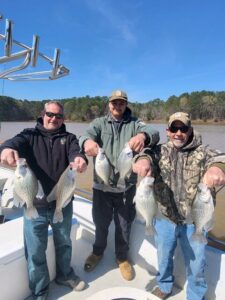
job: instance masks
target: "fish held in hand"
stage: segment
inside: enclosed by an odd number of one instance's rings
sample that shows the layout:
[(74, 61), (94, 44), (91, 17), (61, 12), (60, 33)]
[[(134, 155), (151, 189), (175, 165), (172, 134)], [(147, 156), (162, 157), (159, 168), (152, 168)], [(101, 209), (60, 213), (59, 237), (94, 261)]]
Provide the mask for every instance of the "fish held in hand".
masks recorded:
[(195, 232), (192, 236), (192, 239), (199, 242), (199, 243), (203, 243), (207, 244), (207, 240), (203, 232), (204, 230), (207, 231), (211, 230), (213, 226), (214, 206), (213, 200), (210, 189), (204, 184), (199, 182), (198, 186), (198, 190), (191, 209), (191, 214), (193, 221), (195, 225)]
[(99, 148), (98, 151), (98, 153), (96, 157), (95, 164), (95, 169), (96, 173), (100, 179), (105, 183), (103, 184), (109, 185), (109, 179), (111, 172), (111, 168), (110, 163), (106, 155), (105, 154), (104, 150), (101, 148)]
[(158, 208), (157, 201), (155, 200), (153, 188), (154, 179), (153, 177), (145, 176), (140, 182), (138, 187), (133, 201), (136, 203), (136, 209), (139, 214), (144, 220), (146, 225), (145, 232), (146, 235), (152, 235), (156, 234), (156, 231), (153, 225), (153, 220), (157, 213)]
[(119, 175), (118, 185), (117, 183), (118, 186), (123, 185), (121, 186), (125, 185), (125, 178), (129, 178), (129, 177), (131, 174), (132, 170), (133, 152), (128, 143), (127, 143), (120, 154), (118, 158), (117, 165), (117, 169), (119, 173), (120, 177)]
[(56, 201), (56, 207), (53, 218), (53, 223), (63, 222), (63, 214), (62, 209), (67, 206), (70, 201), (71, 201), (72, 197), (74, 194), (76, 186), (76, 171), (69, 165), (62, 174), (59, 179), (59, 180), (50, 193), (47, 197), (47, 201), (49, 202), (57, 200)]
[(17, 166), (15, 170), (14, 178), (13, 182), (14, 186), (13, 192), (14, 202), (15, 206), (21, 206), (25, 205), (25, 216), (29, 219), (34, 219), (38, 217), (39, 216), (37, 211), (33, 204), (35, 198), (38, 191), (38, 181), (36, 177), (32, 171), (27, 164), (26, 159), (22, 158), (21, 158), (16, 161)]

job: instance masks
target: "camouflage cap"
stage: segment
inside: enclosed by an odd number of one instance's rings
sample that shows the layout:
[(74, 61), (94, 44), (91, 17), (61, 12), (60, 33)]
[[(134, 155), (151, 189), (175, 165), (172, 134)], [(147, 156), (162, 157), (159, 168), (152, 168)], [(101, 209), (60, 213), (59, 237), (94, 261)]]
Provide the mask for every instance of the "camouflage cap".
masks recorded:
[(128, 100), (127, 94), (121, 90), (116, 90), (115, 92), (114, 90), (109, 98), (109, 101), (111, 101), (119, 99), (127, 102)]
[(189, 114), (184, 112), (178, 112), (174, 113), (174, 114), (170, 116), (168, 123), (168, 127), (170, 127), (174, 121), (180, 121), (185, 125), (189, 127), (191, 126), (191, 120)]

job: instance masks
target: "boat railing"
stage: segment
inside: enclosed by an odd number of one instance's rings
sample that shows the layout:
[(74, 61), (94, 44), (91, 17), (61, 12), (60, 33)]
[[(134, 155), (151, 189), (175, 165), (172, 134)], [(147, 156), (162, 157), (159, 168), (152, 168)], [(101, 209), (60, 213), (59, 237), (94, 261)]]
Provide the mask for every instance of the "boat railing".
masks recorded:
[[(54, 51), (54, 56), (51, 58), (40, 52), (39, 49), (40, 37), (37, 35), (33, 35), (33, 39), (32, 46), (30, 47), (20, 42), (13, 39), (13, 24), (12, 20), (6, 19), (5, 24), (5, 33), (0, 35), (0, 42), (3, 41), (4, 45), (4, 55), (0, 57), (0, 64), (4, 64), (4, 70), (0, 72), (0, 79), (6, 79), (16, 81), (23, 81), (46, 80), (54, 80), (60, 78), (69, 74), (69, 69), (63, 65), (59, 63), (60, 53), (60, 49), (56, 48)], [(24, 73), (15, 74), (15, 73), (24, 69), (29, 66), (33, 67), (37, 67), (39, 59), (46, 62), (47, 61), (51, 66), (50, 70), (40, 71), (36, 71)], [(13, 52), (13, 46), (19, 47), (20, 50), (16, 52)], [(9, 62), (16, 61), (15, 65), (9, 68)], [(0, 21), (3, 20), (3, 16), (0, 16)]]

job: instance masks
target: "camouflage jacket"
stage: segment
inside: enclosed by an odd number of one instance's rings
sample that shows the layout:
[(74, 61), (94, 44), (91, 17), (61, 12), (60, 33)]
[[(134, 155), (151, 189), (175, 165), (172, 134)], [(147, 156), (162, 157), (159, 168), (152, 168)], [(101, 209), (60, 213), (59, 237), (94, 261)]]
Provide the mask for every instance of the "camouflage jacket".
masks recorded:
[[(201, 140), (201, 135), (194, 131), (191, 142), (178, 151), (173, 146), (171, 142), (168, 142), (164, 144), (158, 145), (146, 151), (151, 156), (153, 163), (153, 175), (155, 178), (155, 184), (154, 189), (156, 198), (159, 204), (159, 208), (161, 213), (175, 223), (183, 222), (187, 221), (191, 207), (197, 191), (197, 186), (205, 172), (212, 164), (221, 163), (225, 163), (225, 154), (222, 154), (215, 150), (210, 149), (208, 146), (203, 146)], [(212, 191), (213, 195), (215, 199), (215, 191)]]

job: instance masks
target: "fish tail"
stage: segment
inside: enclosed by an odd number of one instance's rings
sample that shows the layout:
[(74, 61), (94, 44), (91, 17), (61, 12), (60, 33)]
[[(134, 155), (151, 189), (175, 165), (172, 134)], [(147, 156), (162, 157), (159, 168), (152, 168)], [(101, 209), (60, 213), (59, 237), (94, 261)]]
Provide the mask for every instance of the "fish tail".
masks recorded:
[(126, 185), (125, 180), (124, 178), (119, 178), (118, 182), (117, 183), (117, 187), (120, 188), (125, 188)]
[(149, 225), (145, 227), (145, 234), (148, 236), (153, 236), (157, 234), (157, 233), (153, 225)]
[(56, 198), (55, 194), (51, 192), (47, 197), (46, 200), (47, 198), (47, 202), (51, 202), (56, 200)]
[(205, 236), (201, 233), (197, 233), (197, 232), (193, 234), (191, 238), (192, 240), (198, 242), (198, 243), (202, 243), (207, 244), (207, 240)]
[(39, 217), (39, 215), (36, 208), (33, 206), (31, 207), (29, 207), (25, 209), (25, 217), (28, 219), (35, 219)]
[(62, 223), (63, 221), (63, 215), (62, 210), (57, 210), (59, 211), (56, 210), (53, 217), (53, 223), (58, 223), (58, 222)]

